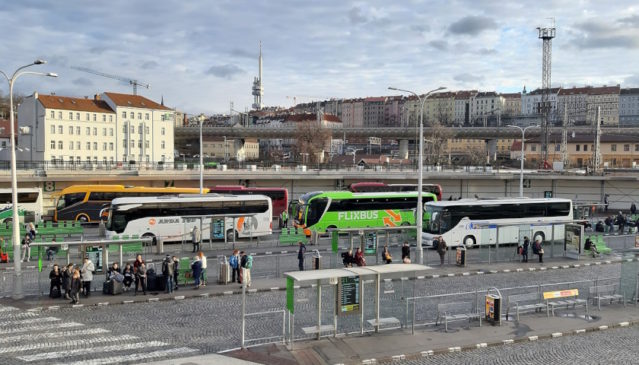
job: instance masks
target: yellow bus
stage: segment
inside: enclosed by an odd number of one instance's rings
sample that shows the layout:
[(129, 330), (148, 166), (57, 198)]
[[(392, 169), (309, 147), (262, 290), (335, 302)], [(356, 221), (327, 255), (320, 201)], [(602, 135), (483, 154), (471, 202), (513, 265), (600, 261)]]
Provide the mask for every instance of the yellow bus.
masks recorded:
[[(168, 195), (189, 194), (199, 194), (199, 188), (185, 188), (167, 187), (163, 188), (153, 187), (136, 187), (120, 185), (74, 185), (64, 189), (58, 194), (56, 194), (56, 206), (54, 216), (54, 221), (65, 221), (96, 222), (100, 220), (100, 211), (114, 199), (121, 197), (138, 197)], [(206, 187), (202, 192), (206, 194), (210, 191)]]

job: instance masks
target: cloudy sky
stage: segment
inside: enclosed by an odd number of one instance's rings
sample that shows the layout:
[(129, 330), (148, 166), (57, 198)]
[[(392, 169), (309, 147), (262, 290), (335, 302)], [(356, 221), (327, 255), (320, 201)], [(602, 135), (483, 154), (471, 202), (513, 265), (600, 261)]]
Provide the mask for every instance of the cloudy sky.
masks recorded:
[(263, 43), (265, 105), (291, 106), (295, 95), (299, 103), (318, 98), (392, 95), (386, 88), (391, 85), (420, 92), (441, 86), (456, 90), (470, 88), (508, 92), (539, 87), (541, 78), (541, 44), (535, 27), (551, 25), (554, 17), (558, 35), (553, 42), (552, 85), (617, 84), (639, 87), (639, 2), (623, 0), (618, 1), (558, 0), (550, 1), (456, 0), (350, 1), (346, 0), (304, 1), (287, 0), (147, 1), (116, 0), (99, 2), (75, 1), (4, 1), (1, 9), (0, 71), (11, 72), (17, 67), (39, 57), (50, 62), (40, 70), (60, 73), (58, 79), (23, 77), (16, 85), (17, 91), (30, 94), (34, 91), (72, 96), (92, 95), (103, 91), (132, 92), (127, 84), (76, 70), (73, 65), (150, 83), (152, 88), (139, 90), (141, 94), (158, 101), (163, 96), (166, 104), (191, 113), (229, 112), (229, 101), (241, 112), (252, 104), (251, 88), (253, 77), (257, 75), (258, 42)]

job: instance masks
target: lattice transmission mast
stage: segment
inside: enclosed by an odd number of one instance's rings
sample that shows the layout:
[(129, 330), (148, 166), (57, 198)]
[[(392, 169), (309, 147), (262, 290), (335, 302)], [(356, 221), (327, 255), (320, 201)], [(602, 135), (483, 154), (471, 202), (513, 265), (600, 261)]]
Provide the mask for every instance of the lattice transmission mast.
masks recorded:
[(543, 42), (542, 71), (542, 100), (539, 106), (539, 111), (543, 118), (542, 125), (542, 162), (544, 166), (548, 163), (548, 150), (550, 129), (549, 117), (551, 109), (550, 97), (551, 89), (552, 48), (552, 39), (555, 38), (554, 18), (553, 20), (553, 26), (545, 28), (538, 27), (538, 36)]

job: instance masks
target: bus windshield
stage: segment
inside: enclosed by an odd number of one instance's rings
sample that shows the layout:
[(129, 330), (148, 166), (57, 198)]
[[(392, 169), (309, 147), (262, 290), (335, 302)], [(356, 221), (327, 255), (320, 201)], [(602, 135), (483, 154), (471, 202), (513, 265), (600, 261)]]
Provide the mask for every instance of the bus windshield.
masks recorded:
[(446, 211), (439, 207), (435, 207), (426, 205), (424, 215), (424, 223), (423, 231), (428, 233), (435, 234), (440, 234), (445, 232), (450, 226), (450, 214)]

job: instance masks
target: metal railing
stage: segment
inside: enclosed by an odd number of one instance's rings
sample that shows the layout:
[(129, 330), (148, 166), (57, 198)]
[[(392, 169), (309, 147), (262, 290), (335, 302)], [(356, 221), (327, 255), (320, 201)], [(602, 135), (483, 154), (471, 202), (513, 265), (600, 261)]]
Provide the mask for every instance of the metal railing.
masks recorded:
[[(243, 348), (273, 343), (286, 343), (286, 311), (282, 309), (282, 310), (263, 311), (259, 312), (249, 313), (244, 313), (244, 317), (242, 323), (243, 328), (242, 330), (241, 347)], [(258, 338), (246, 338), (246, 319), (251, 317), (262, 316), (274, 315), (277, 314), (282, 314), (282, 331), (281, 335), (270, 336)], [(257, 342), (254, 344), (248, 346), (245, 344), (249, 342)]]

